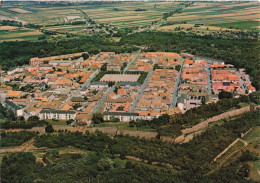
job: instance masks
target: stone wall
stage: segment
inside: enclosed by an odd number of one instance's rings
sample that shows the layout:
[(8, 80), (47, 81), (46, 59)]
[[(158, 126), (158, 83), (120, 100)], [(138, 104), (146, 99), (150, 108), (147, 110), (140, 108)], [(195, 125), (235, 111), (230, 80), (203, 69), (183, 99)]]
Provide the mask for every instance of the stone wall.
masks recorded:
[[(182, 130), (182, 132), (183, 134), (175, 139), (175, 143), (180, 143), (184, 141), (185, 140), (184, 136), (187, 134), (195, 132), (203, 129), (208, 127), (209, 123), (215, 122), (217, 121), (238, 115), (240, 115), (251, 110), (251, 106), (246, 106), (239, 109), (237, 109), (223, 113), (221, 114), (208, 119), (207, 120), (202, 122), (198, 124), (193, 126), (193, 127)], [(255, 108), (259, 108), (260, 106), (256, 106)]]

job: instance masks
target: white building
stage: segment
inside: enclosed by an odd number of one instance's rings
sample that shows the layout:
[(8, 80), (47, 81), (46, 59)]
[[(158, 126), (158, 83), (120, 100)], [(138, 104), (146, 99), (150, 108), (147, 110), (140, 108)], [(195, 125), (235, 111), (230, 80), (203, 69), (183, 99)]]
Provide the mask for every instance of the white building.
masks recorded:
[(59, 110), (47, 109), (43, 109), (41, 112), (40, 110), (39, 117), (41, 120), (48, 119), (65, 120), (70, 120), (70, 119), (74, 120), (76, 116), (76, 112), (74, 111), (65, 111)]
[(17, 72), (21, 72), (24, 71), (24, 68), (20, 67), (17, 67), (13, 68), (6, 73), (9, 75), (11, 75)]

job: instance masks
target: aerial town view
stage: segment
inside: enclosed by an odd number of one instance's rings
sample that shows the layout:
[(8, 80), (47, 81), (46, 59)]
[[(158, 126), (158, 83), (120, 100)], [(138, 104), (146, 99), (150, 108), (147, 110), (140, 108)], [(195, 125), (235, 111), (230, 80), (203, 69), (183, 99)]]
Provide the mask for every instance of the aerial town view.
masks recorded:
[(252, 183), (260, 182), (260, 118), (259, 114), (260, 100), (260, 41), (260, 3), (256, 1), (129, 1), (118, 0), (112, 1), (44, 1), (34, 0), (30, 1), (0, 1), (0, 133), (1, 131), (0, 166), (1, 183), (55, 182), (124, 183), (142, 183), (146, 182), (177, 183), (223, 182)]

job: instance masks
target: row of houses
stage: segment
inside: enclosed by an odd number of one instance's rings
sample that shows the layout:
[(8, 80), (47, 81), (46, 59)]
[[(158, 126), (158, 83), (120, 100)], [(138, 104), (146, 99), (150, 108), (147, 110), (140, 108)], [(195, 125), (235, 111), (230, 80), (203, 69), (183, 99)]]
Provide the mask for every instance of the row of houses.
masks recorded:
[(207, 65), (206, 61), (202, 60), (195, 60), (185, 59), (183, 65), (183, 67), (181, 75), (181, 80), (179, 85), (178, 96), (177, 104), (179, 108), (183, 111), (185, 111), (194, 107), (200, 106), (203, 102), (209, 102), (209, 95), (210, 97), (209, 88), (210, 86), (208, 82), (209, 79), (207, 73)]
[(175, 88), (175, 84), (177, 79), (178, 71), (171, 69), (156, 69), (154, 71), (143, 92), (136, 107), (135, 112), (140, 114), (140, 116), (146, 116), (148, 117), (146, 118), (151, 118), (147, 116), (159, 117), (158, 116), (166, 112), (169, 108), (173, 97), (173, 93)]

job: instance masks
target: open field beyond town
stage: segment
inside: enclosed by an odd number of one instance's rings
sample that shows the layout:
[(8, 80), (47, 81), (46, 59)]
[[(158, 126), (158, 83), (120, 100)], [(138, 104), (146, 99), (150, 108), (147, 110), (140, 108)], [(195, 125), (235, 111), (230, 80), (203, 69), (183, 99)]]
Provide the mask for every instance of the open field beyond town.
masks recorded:
[[(85, 3), (73, 4), (65, 6), (52, 6), (47, 8), (47, 5), (41, 4), (33, 4), (27, 7), (21, 2), (15, 7), (11, 4), (3, 3), (3, 8), (0, 10), (1, 20), (11, 20), (21, 22), (25, 25), (30, 24), (41, 26), (40, 30), (44, 33), (49, 32), (52, 36), (57, 38), (56, 34), (72, 34), (84, 36), (94, 33), (103, 33), (108, 34), (110, 29), (120, 28), (147, 27), (152, 30), (167, 31), (173, 32), (176, 31), (192, 32), (202, 34), (208, 34), (213, 32), (222, 31), (255, 30), (259, 30), (259, 12), (260, 10), (258, 2), (228, 2), (224, 4), (216, 2), (196, 2), (188, 5), (184, 2), (149, 2), (145, 3), (139, 2), (107, 3), (102, 2), (98, 3)], [(23, 29), (19, 29), (18, 32), (8, 32), (16, 28), (4, 27), (0, 29), (5, 31), (0, 32), (1, 41), (24, 40), (28, 40), (37, 41), (39, 36), (33, 31), (24, 35)], [(176, 11), (177, 9), (181, 9), (180, 12), (164, 17), (167, 13)], [(88, 22), (94, 22), (101, 26), (93, 28)], [(195, 26), (200, 23), (203, 26)], [(15, 33), (19, 33), (15, 36), (11, 35)], [(52, 34), (54, 30), (56, 33)]]

